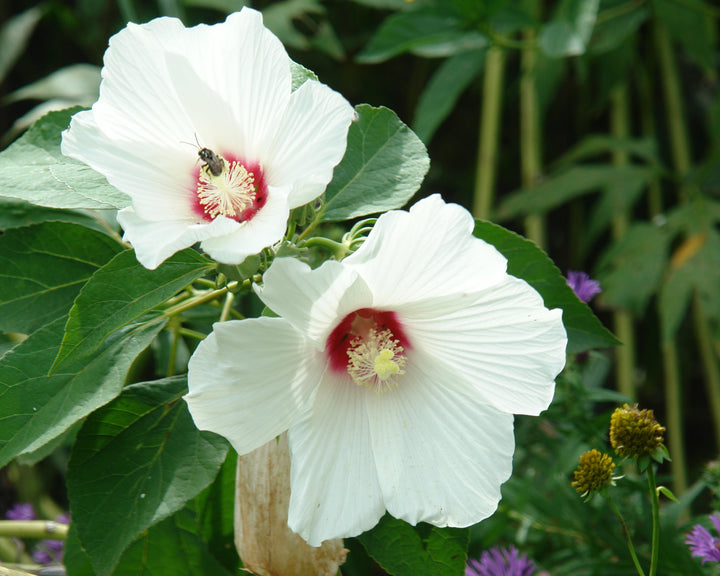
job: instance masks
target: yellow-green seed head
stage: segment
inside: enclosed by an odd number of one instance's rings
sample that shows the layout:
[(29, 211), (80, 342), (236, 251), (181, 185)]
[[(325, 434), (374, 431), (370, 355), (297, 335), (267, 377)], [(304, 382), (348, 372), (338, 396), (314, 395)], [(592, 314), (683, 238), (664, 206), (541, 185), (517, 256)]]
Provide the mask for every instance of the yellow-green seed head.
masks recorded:
[(613, 481), (612, 473), (615, 467), (614, 463), (611, 456), (602, 453), (595, 449), (583, 453), (579, 459), (578, 465), (574, 473), (574, 479), (571, 484), (576, 490), (580, 494), (584, 497), (596, 492), (600, 491), (612, 485)]
[(656, 421), (652, 410), (640, 410), (637, 405), (631, 407), (626, 403), (622, 408), (617, 408), (611, 416), (610, 429), (610, 442), (616, 453), (622, 457), (632, 457), (637, 458), (651, 454), (662, 445), (665, 428)]

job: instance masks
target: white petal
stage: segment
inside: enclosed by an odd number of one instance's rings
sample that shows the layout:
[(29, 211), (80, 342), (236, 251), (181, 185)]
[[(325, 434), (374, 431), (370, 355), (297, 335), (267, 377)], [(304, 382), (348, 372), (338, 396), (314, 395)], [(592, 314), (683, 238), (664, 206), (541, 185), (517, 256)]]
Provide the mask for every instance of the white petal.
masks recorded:
[(275, 185), (293, 185), (290, 197), (290, 207), (295, 208), (313, 200), (321, 194), (332, 177), (334, 168), (340, 161), (345, 153), (348, 129), (355, 111), (341, 95), (319, 82), (307, 81), (293, 93), (274, 141), (264, 155), (267, 179)]
[(299, 413), (309, 407), (324, 369), (322, 358), (287, 322), (279, 318), (257, 318), (215, 324), (213, 331), (198, 347), (189, 363), (188, 382), (189, 392), (185, 398), (198, 429), (213, 431), (226, 437), (241, 455), (256, 449), (286, 430)]
[[(233, 223), (232, 229), (227, 233), (215, 234), (203, 240), (201, 246), (211, 257), (220, 262), (228, 264), (240, 264), (247, 256), (255, 254), (281, 240), (286, 230), (289, 213), (286, 192), (280, 189), (269, 189), (266, 203), (260, 211), (250, 220), (240, 224), (231, 220), (225, 219)], [(213, 224), (220, 219), (216, 218)]]
[(264, 277), (264, 287), (257, 292), (265, 304), (277, 314), (287, 320), (299, 331), (315, 342), (318, 348), (324, 348), (327, 338), (334, 327), (350, 312), (371, 305), (372, 296), (362, 278), (339, 262), (329, 260), (313, 271), (307, 264), (293, 258), (277, 258)]
[(458, 205), (445, 203), (439, 195), (434, 195), (416, 203), (409, 212), (392, 211), (382, 215), (364, 244), (353, 254), (344, 260), (345, 264), (356, 268), (371, 288), (377, 305), (387, 307), (428, 298), (478, 290), (496, 283), (505, 276), (506, 260), (494, 247), (472, 236), (474, 222), (470, 213)]
[(494, 512), (501, 497), (500, 485), (510, 477), (514, 447), (512, 415), (499, 412), (484, 404), (469, 387), (450, 380), (434, 366), (431, 359), (413, 357), (409, 358), (407, 372), (399, 382), (398, 388), (380, 395), (370, 393), (367, 398), (374, 453), (386, 508), (394, 516), (413, 524), (423, 521), (439, 526), (465, 527), (486, 518)]
[(291, 474), (291, 493), (288, 523), (291, 529), (299, 534), (311, 545), (318, 546), (322, 541), (334, 538), (355, 536), (373, 527), (385, 512), (376, 471), (365, 402), (367, 391), (347, 379), (343, 380), (326, 376), (319, 387), (313, 408), (290, 428), (288, 435), (292, 461)]
[(223, 217), (216, 218), (213, 222), (206, 224), (195, 224), (193, 220), (177, 220), (153, 221), (144, 220), (131, 207), (122, 210), (117, 214), (118, 221), (125, 231), (124, 240), (133, 245), (138, 261), (148, 269), (154, 269), (167, 258), (176, 252), (213, 236), (224, 237), (228, 236), (240, 226), (237, 222)]
[(192, 169), (197, 159), (196, 152), (184, 150), (179, 153), (167, 144), (159, 148), (146, 142), (130, 142), (117, 139), (103, 132), (98, 125), (93, 111), (85, 111), (74, 115), (69, 129), (63, 132), (61, 148), (63, 154), (84, 162), (105, 176), (110, 184), (130, 196), (137, 211), (146, 220), (185, 219), (198, 219), (192, 210), (194, 189), (196, 185), (192, 178)]
[(541, 296), (524, 281), (507, 275), (502, 283), (477, 293), (429, 300), (425, 302), (399, 306), (396, 310), (403, 322), (409, 339), (417, 352), (432, 358), (442, 366), (449, 379), (459, 379), (473, 387), (485, 402), (504, 412), (537, 415), (550, 404), (554, 391), (554, 380), (565, 364), (567, 338), (560, 309), (549, 310), (545, 308)]
[(219, 94), (224, 94), (234, 110), (235, 120), (243, 139), (241, 153), (257, 155), (257, 159), (261, 159), (265, 149), (278, 132), (281, 120), (290, 99), (292, 78), (290, 67), (290, 59), (279, 39), (263, 26), (261, 13), (244, 7), (240, 12), (229, 16), (223, 29), (224, 36), (216, 41), (212, 63), (202, 62)]

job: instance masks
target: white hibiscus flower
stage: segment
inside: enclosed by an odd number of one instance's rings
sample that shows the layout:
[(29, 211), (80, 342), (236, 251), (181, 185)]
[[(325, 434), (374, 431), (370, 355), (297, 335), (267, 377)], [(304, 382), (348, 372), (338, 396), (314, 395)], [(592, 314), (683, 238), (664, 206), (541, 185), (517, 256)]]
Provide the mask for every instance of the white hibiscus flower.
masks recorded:
[(292, 459), (289, 526), (314, 546), (329, 538), (354, 536), (374, 526), (385, 512), (414, 524), (423, 521), (439, 526), (467, 527), (494, 513), (500, 498), (500, 486), (510, 475), (514, 448), (513, 413), (537, 415), (551, 403), (555, 377), (564, 366), (567, 338), (559, 309), (547, 310), (539, 294), (529, 284), (506, 273), (506, 259), (492, 246), (472, 236), (474, 219), (459, 205), (447, 204), (437, 195), (419, 202), (409, 211), (392, 211), (381, 216), (363, 246), (342, 262), (329, 261), (314, 270), (294, 259), (277, 259), (266, 274), (260, 298), (279, 316), (218, 323), (190, 360), (188, 406), (198, 427), (224, 435), (241, 455), (255, 449), (287, 429)]
[(218, 261), (234, 265), (283, 238), (290, 210), (314, 199), (323, 192), (345, 151), (347, 131), (355, 111), (343, 97), (318, 81), (308, 81), (291, 93), (291, 61), (279, 40), (263, 26), (261, 13), (245, 8), (218, 25), (186, 28), (175, 18), (159, 18), (143, 25), (130, 24), (111, 39), (105, 55), (99, 99), (90, 110), (76, 114), (62, 140), (62, 153), (90, 165), (131, 198), (133, 205), (120, 211), (117, 217), (143, 266), (153, 269), (175, 252), (199, 242), (204, 250)]

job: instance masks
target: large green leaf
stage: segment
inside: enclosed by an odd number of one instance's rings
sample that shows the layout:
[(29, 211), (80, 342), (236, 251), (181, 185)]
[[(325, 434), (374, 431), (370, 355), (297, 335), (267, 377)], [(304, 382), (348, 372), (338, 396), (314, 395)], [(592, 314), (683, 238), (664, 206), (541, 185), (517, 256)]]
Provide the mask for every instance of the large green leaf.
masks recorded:
[(415, 528), (403, 521), (386, 514), (373, 529), (358, 537), (370, 556), (391, 576), (464, 576), (469, 535), (468, 529), (440, 528), (423, 524)]
[(137, 262), (134, 251), (128, 250), (119, 254), (94, 274), (81, 290), (70, 312), (62, 345), (51, 372), (62, 370), (66, 363), (77, 357), (91, 354), (111, 334), (163, 302), (194, 280), (205, 274), (215, 264), (191, 249), (186, 249), (174, 255), (155, 270), (147, 270)]
[(68, 467), (67, 482), (73, 520), (77, 525), (78, 538), (100, 576), (111, 574), (122, 553), (142, 532), (180, 509), (213, 481), (227, 454), (228, 446), (225, 440), (211, 433), (198, 431), (181, 396), (186, 392), (186, 377), (177, 377), (127, 386), (120, 396), (88, 417), (77, 438)]
[(123, 387), (127, 373), (135, 357), (148, 346), (163, 327), (163, 323), (130, 325), (115, 333), (105, 341), (92, 357), (81, 357), (67, 364), (60, 373), (48, 374), (63, 339), (66, 318), (62, 317), (33, 333), (25, 340), (6, 353), (0, 360), (0, 468), (18, 455), (35, 451), (66, 431), (76, 422), (117, 396)]
[(373, 63), (382, 62), (409, 50), (420, 51), (422, 55), (430, 57), (442, 57), (483, 47), (487, 44), (487, 39), (476, 31), (467, 31), (462, 28), (463, 24), (458, 15), (454, 13), (449, 5), (425, 7), (406, 12), (399, 12), (387, 17), (368, 44), (357, 56), (358, 62)]
[(33, 125), (25, 134), (0, 154), (0, 172), (3, 176), (3, 185), (0, 189), (0, 196), (22, 199), (36, 205), (57, 208), (80, 209), (119, 209), (130, 205), (130, 198), (109, 185), (105, 178), (81, 162), (63, 156), (60, 151), (61, 133), (68, 127), (71, 115), (81, 108), (76, 108), (54, 112), (50, 112)]
[(596, 19), (599, 6), (599, 0), (562, 0), (551, 22), (547, 23), (540, 32), (539, 45), (546, 55), (557, 58), (578, 55), (584, 53), (591, 36)]
[(346, 154), (341, 162), (335, 169), (333, 179), (326, 190), (322, 219), (326, 221), (344, 220), (402, 207), (419, 188), (429, 168), (429, 159), (426, 148), (414, 132), (398, 119), (394, 112), (384, 107), (377, 108), (367, 105), (355, 107), (359, 117), (350, 127)]
[[(235, 573), (227, 571), (213, 556), (202, 539), (198, 535), (198, 523), (192, 510), (184, 509), (151, 527), (128, 547), (119, 560), (113, 572), (113, 576), (166, 576), (198, 576), (202, 575), (229, 576)], [(88, 556), (82, 548), (73, 522), (66, 542), (63, 560), (69, 576), (97, 576)]]
[(567, 283), (565, 278), (546, 254), (532, 242), (502, 227), (486, 221), (476, 221), (474, 234), (496, 247), (508, 260), (508, 272), (513, 275), (526, 281), (537, 290), (543, 298), (546, 308), (561, 308), (563, 312), (563, 320), (568, 336), (568, 353), (578, 353), (592, 348), (612, 346), (618, 344), (618, 340), (605, 328), (587, 305), (579, 300)]
[(123, 248), (120, 244), (105, 234), (75, 224), (62, 222), (48, 222), (36, 225), (7, 230), (0, 237), (0, 330), (14, 332), (29, 333), (58, 318), (66, 315), (80, 289), (95, 272)]
[(485, 50), (480, 49), (458, 54), (448, 59), (438, 68), (421, 94), (416, 113), (413, 129), (425, 144), (429, 144), (437, 128), (451, 112), (458, 99), (472, 81), (480, 74), (485, 62)]

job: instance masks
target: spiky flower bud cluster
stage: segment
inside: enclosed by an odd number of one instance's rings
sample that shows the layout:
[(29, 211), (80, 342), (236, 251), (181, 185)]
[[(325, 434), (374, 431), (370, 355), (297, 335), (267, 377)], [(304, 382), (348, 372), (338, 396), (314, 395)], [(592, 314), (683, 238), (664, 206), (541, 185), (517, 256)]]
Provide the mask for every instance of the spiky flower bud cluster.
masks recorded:
[(663, 437), (665, 430), (654, 418), (653, 410), (647, 409), (640, 410), (637, 405), (631, 407), (627, 403), (621, 408), (617, 408), (611, 416), (610, 431), (610, 442), (618, 456), (638, 458), (651, 455), (663, 444)]
[(574, 479), (571, 484), (581, 496), (585, 497), (602, 490), (612, 485), (613, 480), (612, 473), (615, 467), (612, 457), (606, 454), (603, 454), (596, 449), (592, 449), (582, 454), (579, 460), (578, 466), (574, 472)]

